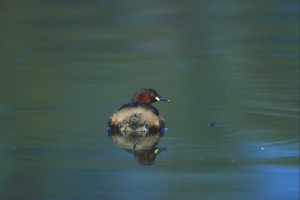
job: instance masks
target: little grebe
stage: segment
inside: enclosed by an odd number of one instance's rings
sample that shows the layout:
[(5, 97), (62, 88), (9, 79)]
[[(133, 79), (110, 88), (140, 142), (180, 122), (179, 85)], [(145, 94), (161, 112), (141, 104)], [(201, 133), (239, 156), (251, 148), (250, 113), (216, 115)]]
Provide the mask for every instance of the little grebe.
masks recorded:
[(131, 132), (159, 132), (163, 131), (164, 127), (164, 120), (159, 114), (158, 110), (150, 104), (159, 101), (169, 101), (169, 99), (160, 96), (154, 89), (150, 88), (146, 88), (138, 91), (133, 97), (132, 102), (125, 104), (115, 113), (109, 118), (108, 124), (110, 131)]

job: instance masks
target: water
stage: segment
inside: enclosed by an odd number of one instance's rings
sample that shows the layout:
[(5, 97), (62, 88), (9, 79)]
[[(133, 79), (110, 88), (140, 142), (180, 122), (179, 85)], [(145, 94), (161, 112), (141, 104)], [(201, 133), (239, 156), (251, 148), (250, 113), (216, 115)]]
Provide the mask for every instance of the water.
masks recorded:
[[(13, 1), (2, 1), (0, 9), (0, 93), (0, 199), (7, 199), (145, 199), (299, 199), (299, 11), (298, 1), (213, 1), (205, 2), (183, 1), (106, 1), (42, 1), (33, 0), (25, 2)], [(154, 104), (164, 118), (168, 129), (155, 147), (161, 149), (151, 165), (142, 165), (134, 153), (121, 149), (106, 132), (107, 119), (119, 106), (129, 101), (136, 90), (148, 86), (156, 88), (160, 94), (170, 98), (171, 102), (160, 102)]]

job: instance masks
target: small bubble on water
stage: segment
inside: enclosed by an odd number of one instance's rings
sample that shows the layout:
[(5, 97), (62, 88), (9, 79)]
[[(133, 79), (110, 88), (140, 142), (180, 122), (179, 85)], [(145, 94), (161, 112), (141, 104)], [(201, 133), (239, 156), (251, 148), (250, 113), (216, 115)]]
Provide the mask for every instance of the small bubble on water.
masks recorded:
[(263, 151), (264, 149), (264, 147), (259, 148)]

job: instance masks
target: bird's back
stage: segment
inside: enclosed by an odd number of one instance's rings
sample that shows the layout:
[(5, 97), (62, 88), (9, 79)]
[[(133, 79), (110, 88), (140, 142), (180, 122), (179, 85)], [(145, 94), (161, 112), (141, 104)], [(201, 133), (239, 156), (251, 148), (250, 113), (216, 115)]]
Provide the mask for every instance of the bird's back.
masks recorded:
[(146, 131), (157, 130), (157, 131), (163, 128), (163, 120), (158, 114), (158, 112), (153, 106), (149, 107), (149, 105), (142, 105), (144, 104), (136, 105), (134, 106), (125, 104), (115, 113), (113, 114), (109, 120), (109, 126), (113, 129), (117, 129), (124, 132), (135, 131), (141, 131), (145, 132)]

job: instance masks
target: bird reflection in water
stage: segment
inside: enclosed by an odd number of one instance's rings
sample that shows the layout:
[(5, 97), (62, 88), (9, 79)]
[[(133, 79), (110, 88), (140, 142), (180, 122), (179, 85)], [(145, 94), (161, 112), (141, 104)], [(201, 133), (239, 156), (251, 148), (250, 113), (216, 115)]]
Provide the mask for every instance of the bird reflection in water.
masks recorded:
[(166, 148), (157, 147), (158, 142), (161, 137), (162, 137), (164, 133), (163, 131), (159, 132), (124, 132), (114, 131), (108, 130), (108, 134), (117, 145), (128, 152), (133, 154), (139, 163), (143, 165), (153, 165), (157, 155), (166, 150)]

